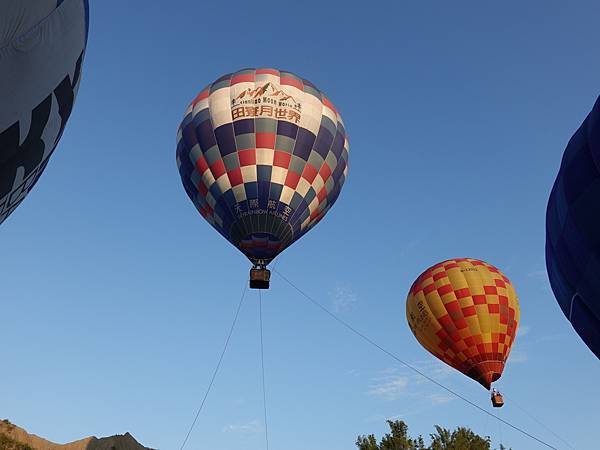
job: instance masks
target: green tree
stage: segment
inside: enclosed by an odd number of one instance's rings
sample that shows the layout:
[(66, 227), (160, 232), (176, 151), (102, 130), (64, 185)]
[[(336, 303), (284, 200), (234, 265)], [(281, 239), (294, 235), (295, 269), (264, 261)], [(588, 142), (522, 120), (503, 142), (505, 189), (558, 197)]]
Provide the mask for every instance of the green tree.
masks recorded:
[[(468, 428), (464, 427), (459, 427), (453, 431), (436, 425), (434, 434), (430, 434), (431, 444), (427, 447), (422, 436), (415, 438), (410, 437), (407, 424), (401, 420), (391, 421), (387, 421), (390, 431), (383, 436), (379, 443), (373, 434), (365, 436), (359, 435), (355, 443), (359, 450), (491, 450), (491, 441), (489, 437), (481, 437)], [(500, 443), (500, 450), (506, 450), (506, 448)]]

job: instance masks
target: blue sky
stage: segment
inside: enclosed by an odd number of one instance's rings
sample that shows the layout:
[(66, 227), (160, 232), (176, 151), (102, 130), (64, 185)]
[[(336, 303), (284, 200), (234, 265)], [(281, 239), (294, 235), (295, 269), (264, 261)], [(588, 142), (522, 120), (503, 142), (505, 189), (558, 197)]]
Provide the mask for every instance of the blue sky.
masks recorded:
[[(407, 361), (488, 409), (488, 395), (478, 384), (438, 363), (413, 338), (404, 316), (405, 295), (416, 275), (435, 262), (452, 257), (479, 257), (501, 268), (515, 284), (522, 307), (521, 329), (500, 386), (508, 403), (498, 414), (561, 448), (568, 448), (522, 411), (526, 411), (580, 449), (596, 446), (600, 364), (573, 331), (554, 300), (544, 270), (544, 226), (546, 202), (567, 141), (592, 106), (599, 90), (597, 2), (513, 1), (485, 5), (478, 2), (372, 2), (367, 5), (349, 2), (154, 2), (106, 0), (92, 3), (90, 38), (79, 97), (63, 139), (36, 189), (1, 228), (2, 268), (2, 373), (0, 415), (39, 435), (58, 442), (130, 431), (142, 444), (163, 450), (179, 447), (211, 376), (247, 276), (249, 263), (199, 216), (181, 186), (175, 163), (176, 128), (189, 101), (211, 80), (240, 68), (268, 66), (295, 71), (326, 92), (342, 113), (350, 139), (350, 174), (338, 202), (321, 223), (280, 257), (276, 268), (347, 321)], [(271, 449), (352, 449), (357, 434), (385, 432), (385, 418), (403, 418), (415, 434), (432, 432), (434, 425), (465, 425), (517, 449), (543, 448), (407, 371), (329, 319), (274, 275), (272, 289), (264, 294), (265, 356)], [(186, 449), (264, 449), (260, 372), (257, 293), (249, 291), (221, 371)]]

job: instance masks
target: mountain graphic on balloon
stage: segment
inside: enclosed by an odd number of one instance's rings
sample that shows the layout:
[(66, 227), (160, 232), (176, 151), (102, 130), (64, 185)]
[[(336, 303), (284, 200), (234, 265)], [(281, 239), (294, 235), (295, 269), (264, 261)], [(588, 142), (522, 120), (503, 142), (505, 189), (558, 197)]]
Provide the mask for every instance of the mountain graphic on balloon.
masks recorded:
[(292, 96), (288, 94), (282, 89), (271, 82), (267, 82), (267, 83), (254, 89), (249, 88), (239, 94), (236, 98), (236, 100), (249, 99), (254, 99), (265, 96), (273, 98), (276, 98), (281, 101), (286, 101), (291, 100), (296, 106), (299, 102)]

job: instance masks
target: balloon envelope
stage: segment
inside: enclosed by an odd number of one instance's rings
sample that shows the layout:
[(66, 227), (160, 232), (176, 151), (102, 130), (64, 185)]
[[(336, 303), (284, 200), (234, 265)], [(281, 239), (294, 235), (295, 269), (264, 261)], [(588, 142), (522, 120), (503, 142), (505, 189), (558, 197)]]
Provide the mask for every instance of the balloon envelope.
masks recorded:
[(546, 218), (546, 262), (550, 283), (555, 296), (563, 312), (582, 339), (594, 354), (600, 359), (600, 97), (594, 107), (567, 145), (558, 174), (549, 199)]
[(292, 73), (273, 69), (245, 69), (222, 77), (201, 91), (188, 108), (178, 131), (176, 156), (178, 168), (185, 190), (202, 216), (229, 241), (255, 263), (267, 263), (318, 223), (336, 201), (347, 175), (348, 143), (343, 122), (336, 108), (323, 93), (310, 82)]
[(4, 221), (27, 195), (40, 176), (61, 136), (72, 109), (79, 85), (81, 67), (87, 39), (88, 23), (88, 0), (0, 0), (0, 224)]
[(431, 267), (421, 274), (413, 284), (408, 295), (406, 309), (409, 326), (419, 342), (435, 356), (489, 389), (492, 382), (500, 378), (516, 335), (520, 314), (518, 300), (512, 284), (497, 268), (485, 262), (469, 258), (458, 258), (441, 262)]

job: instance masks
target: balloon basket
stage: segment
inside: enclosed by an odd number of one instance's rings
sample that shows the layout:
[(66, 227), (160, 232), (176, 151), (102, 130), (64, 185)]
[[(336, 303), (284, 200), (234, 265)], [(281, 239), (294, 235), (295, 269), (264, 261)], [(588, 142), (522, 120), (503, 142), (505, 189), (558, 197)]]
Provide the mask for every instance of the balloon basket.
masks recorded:
[(252, 268), (250, 271), (250, 289), (269, 289), (270, 283), (270, 270), (263, 268)]
[(492, 396), (491, 398), (493, 407), (498, 408), (503, 406), (504, 405), (504, 401), (502, 395), (498, 393), (493, 395)]

